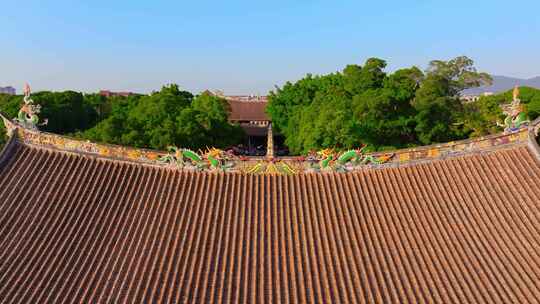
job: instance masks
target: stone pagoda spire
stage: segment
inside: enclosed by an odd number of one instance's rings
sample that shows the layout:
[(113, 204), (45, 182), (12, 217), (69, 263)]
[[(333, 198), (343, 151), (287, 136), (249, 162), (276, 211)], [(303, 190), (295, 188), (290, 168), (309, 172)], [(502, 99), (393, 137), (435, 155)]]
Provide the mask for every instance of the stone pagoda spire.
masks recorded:
[(269, 123), (268, 127), (267, 138), (267, 150), (266, 157), (271, 159), (272, 158), (274, 157), (274, 151), (273, 146), (274, 148), (273, 139), (273, 134), (272, 127), (272, 123)]

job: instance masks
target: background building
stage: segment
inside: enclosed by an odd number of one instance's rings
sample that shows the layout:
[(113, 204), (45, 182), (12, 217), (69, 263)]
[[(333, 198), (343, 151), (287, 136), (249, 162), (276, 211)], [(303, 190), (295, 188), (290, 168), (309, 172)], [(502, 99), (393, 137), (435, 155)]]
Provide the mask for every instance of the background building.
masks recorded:
[(107, 97), (119, 96), (126, 97), (133, 95), (135, 93), (129, 92), (114, 92), (107, 90), (102, 90), (98, 93), (101, 95)]
[(267, 101), (266, 97), (236, 96), (222, 96), (228, 101), (230, 108), (229, 121), (240, 125), (244, 130), (247, 136), (245, 147), (246, 151), (242, 152), (242, 154), (253, 155), (264, 155), (266, 149), (268, 129), (270, 119), (265, 110), (267, 105)]
[(4, 94), (15, 95), (16, 93), (16, 89), (14, 87), (8, 86), (6, 87), (0, 87), (0, 94)]
[[(229, 122), (239, 124), (243, 129), (247, 135), (245, 143), (236, 147), (235, 152), (243, 155), (260, 156), (265, 155), (267, 150), (267, 142), (268, 131), (271, 120), (266, 111), (268, 100), (267, 96), (255, 95), (225, 95), (223, 91), (219, 90), (212, 91), (206, 90), (203, 93), (217, 96), (226, 99), (230, 105)], [(286, 155), (288, 152), (284, 146), (284, 139), (281, 135), (274, 132), (273, 140), (275, 155)]]
[(492, 92), (484, 92), (478, 95), (463, 95), (459, 98), (465, 103), (474, 102), (478, 101), (481, 97), (491, 96), (495, 94)]

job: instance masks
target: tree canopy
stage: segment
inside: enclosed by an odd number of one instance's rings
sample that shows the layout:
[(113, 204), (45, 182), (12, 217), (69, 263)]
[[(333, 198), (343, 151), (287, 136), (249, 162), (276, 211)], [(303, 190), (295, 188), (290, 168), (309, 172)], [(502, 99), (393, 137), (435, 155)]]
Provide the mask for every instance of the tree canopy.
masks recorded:
[(180, 90), (177, 85), (168, 85), (148, 96), (130, 97), (113, 103), (109, 116), (100, 122), (94, 127), (77, 135), (94, 141), (148, 148), (164, 149), (169, 145), (175, 145), (195, 149), (207, 147), (225, 147), (241, 142), (244, 135), (240, 127), (228, 123), (228, 104), (224, 99), (205, 93), (195, 97), (189, 92)]
[(473, 61), (466, 57), (459, 57), (448, 61), (433, 60), (426, 71), (422, 71), (416, 67), (401, 69), (389, 74), (385, 72), (386, 61), (376, 58), (370, 58), (362, 65), (347, 65), (342, 72), (319, 76), (308, 75), (304, 78), (294, 83), (289, 82), (269, 94), (269, 105), (267, 110), (272, 119), (274, 125), (286, 138), (285, 143), (294, 154), (306, 153), (311, 150), (326, 148), (348, 149), (367, 144), (372, 149), (380, 150), (446, 141), (465, 137), (469, 134), (463, 129), (462, 114), (464, 109), (459, 99), (459, 93), (465, 89), (489, 83), (492, 79), (488, 74), (478, 72), (474, 67)]
[[(60, 92), (39, 92), (32, 95), (32, 99), (42, 106), (40, 117), (48, 120), (48, 124), (39, 128), (45, 131), (61, 134), (73, 135), (79, 138), (99, 142), (147, 148), (164, 149), (170, 144), (193, 149), (209, 147), (222, 148), (242, 142), (245, 135), (240, 127), (228, 123), (228, 103), (224, 99), (208, 94), (202, 94), (195, 97), (192, 93), (181, 90), (174, 84), (163, 87), (159, 92), (155, 92), (150, 95), (139, 95), (106, 97), (96, 94), (84, 94), (72, 91)], [(23, 96), (0, 95), (0, 111), (11, 117), (15, 117), (22, 103)], [(0, 144), (6, 141), (2, 124)]]

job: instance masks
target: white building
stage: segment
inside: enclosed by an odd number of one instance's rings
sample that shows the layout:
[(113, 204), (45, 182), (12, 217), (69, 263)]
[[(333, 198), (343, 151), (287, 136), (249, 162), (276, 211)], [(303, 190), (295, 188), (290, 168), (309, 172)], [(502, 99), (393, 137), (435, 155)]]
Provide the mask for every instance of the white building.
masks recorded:
[(479, 100), (481, 96), (482, 97), (491, 96), (495, 94), (492, 92), (485, 92), (479, 95), (464, 95), (459, 98), (465, 103), (475, 102)]

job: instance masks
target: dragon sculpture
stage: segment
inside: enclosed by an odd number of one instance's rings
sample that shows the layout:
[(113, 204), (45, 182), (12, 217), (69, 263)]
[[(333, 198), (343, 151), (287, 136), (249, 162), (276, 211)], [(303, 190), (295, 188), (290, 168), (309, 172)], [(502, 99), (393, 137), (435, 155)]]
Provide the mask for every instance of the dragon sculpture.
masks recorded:
[(248, 159), (247, 157), (237, 157), (231, 153), (226, 152), (215, 148), (208, 148), (204, 151), (195, 152), (188, 149), (183, 149), (172, 146), (168, 148), (169, 153), (159, 158), (159, 162), (180, 168), (202, 171), (206, 170), (213, 171), (230, 171), (241, 172), (249, 174), (275, 174), (292, 175), (302, 172), (321, 172), (325, 171), (338, 172), (348, 172), (358, 169), (363, 166), (372, 165), (380, 165), (389, 161), (394, 155), (393, 153), (377, 156), (363, 154), (364, 146), (359, 149), (338, 153), (331, 149), (327, 149), (317, 152), (313, 152), (306, 157), (299, 157), (295, 160), (283, 160), (272, 158), (262, 159), (257, 161)]
[(182, 149), (172, 146), (168, 148), (169, 152), (170, 153), (160, 158), (160, 162), (184, 168), (190, 168), (198, 170), (205, 170), (205, 169), (226, 171), (234, 166), (234, 155), (231, 154), (219, 149), (213, 148), (207, 148), (206, 152), (197, 153), (188, 149)]
[(331, 149), (327, 149), (314, 153), (310, 153), (307, 160), (310, 164), (310, 169), (314, 171), (321, 171), (328, 170), (326, 171), (346, 172), (356, 167), (364, 165), (373, 164), (379, 165), (385, 163), (391, 159), (394, 154), (390, 154), (377, 157), (370, 155), (366, 155), (362, 152), (366, 147), (365, 145), (358, 149), (349, 150), (340, 154)]
[(26, 128), (33, 129), (37, 129), (37, 125), (47, 125), (47, 120), (40, 124), (39, 123), (39, 119), (38, 115), (41, 111), (41, 106), (38, 104), (34, 104), (34, 101), (30, 98), (31, 92), (30, 86), (27, 83), (24, 88), (24, 93), (23, 104), (20, 109), (17, 118), (14, 120)]
[(513, 93), (513, 101), (509, 104), (501, 106), (503, 112), (506, 116), (503, 124), (497, 121), (497, 125), (504, 128), (504, 133), (509, 133), (518, 130), (530, 121), (526, 119), (526, 115), (523, 112), (523, 107), (519, 98), (519, 86), (515, 86)]

